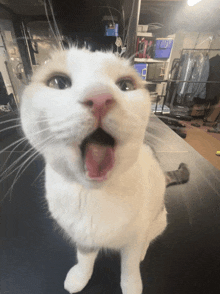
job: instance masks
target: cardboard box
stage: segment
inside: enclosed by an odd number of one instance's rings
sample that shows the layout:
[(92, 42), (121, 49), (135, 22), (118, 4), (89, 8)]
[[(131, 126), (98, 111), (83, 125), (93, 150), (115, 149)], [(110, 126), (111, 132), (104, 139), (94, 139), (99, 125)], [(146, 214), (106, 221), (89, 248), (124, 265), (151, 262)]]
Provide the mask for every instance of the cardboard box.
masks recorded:
[(193, 107), (192, 111), (191, 116), (204, 116), (205, 114), (206, 105), (202, 104), (203, 105), (197, 104), (196, 103)]
[(206, 119), (207, 122), (215, 122), (220, 114), (220, 101), (215, 105), (211, 106), (207, 116)]

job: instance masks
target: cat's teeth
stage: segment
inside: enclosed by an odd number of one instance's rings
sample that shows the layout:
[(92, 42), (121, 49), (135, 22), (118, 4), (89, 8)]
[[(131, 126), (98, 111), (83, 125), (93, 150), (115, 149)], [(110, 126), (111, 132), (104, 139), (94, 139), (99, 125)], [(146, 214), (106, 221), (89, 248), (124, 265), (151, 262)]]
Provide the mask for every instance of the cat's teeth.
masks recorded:
[(86, 178), (91, 181), (93, 180), (89, 177), (89, 172), (87, 170), (86, 173), (85, 172)]
[(89, 177), (89, 173), (87, 169), (86, 164), (84, 164), (85, 175), (87, 179), (88, 180), (92, 181), (93, 180)]

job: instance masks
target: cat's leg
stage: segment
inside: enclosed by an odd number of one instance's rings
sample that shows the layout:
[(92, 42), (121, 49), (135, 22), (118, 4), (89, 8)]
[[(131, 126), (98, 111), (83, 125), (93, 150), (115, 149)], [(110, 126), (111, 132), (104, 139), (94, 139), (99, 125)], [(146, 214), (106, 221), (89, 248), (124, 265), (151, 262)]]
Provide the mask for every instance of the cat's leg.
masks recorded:
[(141, 261), (143, 261), (145, 257), (147, 250), (151, 241), (153, 240), (163, 232), (166, 227), (167, 223), (167, 213), (165, 209), (163, 209), (161, 213), (158, 215), (157, 219), (153, 222), (149, 231), (148, 232), (147, 237), (143, 245), (142, 253), (141, 257)]
[(93, 271), (94, 263), (98, 253), (98, 250), (84, 250), (84, 249), (80, 247), (81, 248), (77, 248), (77, 255), (78, 263), (70, 269), (68, 273), (64, 282), (64, 288), (70, 293), (75, 293), (79, 292), (86, 286), (92, 275)]
[(140, 262), (143, 250), (143, 243), (139, 243), (141, 244), (136, 244), (130, 245), (126, 247), (121, 250), (121, 283), (122, 293), (125, 294), (141, 294), (143, 289), (140, 271)]
[(146, 238), (138, 243), (129, 244), (129, 245), (121, 250), (121, 286), (123, 294), (141, 294), (143, 288), (140, 271), (140, 263), (144, 258), (149, 245), (152, 240), (153, 240), (163, 232), (165, 228), (167, 223), (166, 218), (166, 214), (167, 214), (164, 208), (151, 225)]

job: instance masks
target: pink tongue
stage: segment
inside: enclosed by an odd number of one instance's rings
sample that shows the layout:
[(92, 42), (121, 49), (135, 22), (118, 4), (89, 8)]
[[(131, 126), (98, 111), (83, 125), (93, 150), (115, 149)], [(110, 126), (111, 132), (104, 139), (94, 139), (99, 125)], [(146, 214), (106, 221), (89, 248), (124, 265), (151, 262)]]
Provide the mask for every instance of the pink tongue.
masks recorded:
[(85, 158), (85, 162), (88, 173), (88, 176), (92, 179), (99, 180), (97, 181), (102, 181), (106, 179), (108, 171), (111, 170), (114, 164), (114, 152), (113, 148), (109, 146), (105, 146), (93, 143), (89, 143), (86, 148)]

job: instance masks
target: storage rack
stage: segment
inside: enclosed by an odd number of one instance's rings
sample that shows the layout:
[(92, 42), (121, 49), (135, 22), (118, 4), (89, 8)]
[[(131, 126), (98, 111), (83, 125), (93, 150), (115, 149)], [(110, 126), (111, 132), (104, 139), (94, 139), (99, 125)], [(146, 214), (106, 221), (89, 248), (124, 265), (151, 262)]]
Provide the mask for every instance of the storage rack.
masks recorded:
[[(164, 95), (160, 95), (161, 98), (163, 98), (163, 102), (162, 107), (161, 114), (163, 113), (164, 107), (166, 103), (170, 93), (170, 90), (172, 83), (176, 83), (176, 84), (181, 82), (190, 83), (197, 83), (216, 84), (220, 84), (220, 81), (193, 81), (174, 79), (166, 79), (168, 80), (163, 80), (162, 82), (167, 84), (166, 90), (166, 94)], [(207, 52), (209, 53), (211, 51), (219, 51), (220, 53), (220, 49), (202, 48), (204, 49), (187, 48), (185, 48), (181, 50), (180, 60), (182, 56), (185, 51), (200, 51)], [(155, 106), (155, 113), (159, 111), (157, 111), (158, 102), (157, 102)], [(160, 80), (153, 80), (155, 81), (151, 81), (157, 83), (162, 81)], [(171, 103), (171, 109), (173, 105)], [(176, 58), (173, 62), (177, 60)]]

